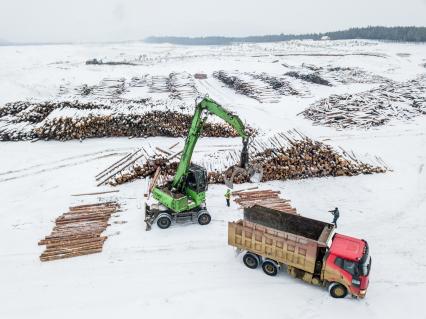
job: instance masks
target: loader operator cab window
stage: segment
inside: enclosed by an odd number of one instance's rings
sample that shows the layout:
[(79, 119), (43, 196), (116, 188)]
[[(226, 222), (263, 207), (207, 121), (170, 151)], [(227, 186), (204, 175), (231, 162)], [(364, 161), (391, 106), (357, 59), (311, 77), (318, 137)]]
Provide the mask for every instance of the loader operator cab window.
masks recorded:
[(191, 166), (188, 173), (186, 181), (187, 186), (192, 190), (198, 193), (206, 191), (208, 187), (207, 174), (206, 170), (203, 168), (197, 165), (191, 165)]

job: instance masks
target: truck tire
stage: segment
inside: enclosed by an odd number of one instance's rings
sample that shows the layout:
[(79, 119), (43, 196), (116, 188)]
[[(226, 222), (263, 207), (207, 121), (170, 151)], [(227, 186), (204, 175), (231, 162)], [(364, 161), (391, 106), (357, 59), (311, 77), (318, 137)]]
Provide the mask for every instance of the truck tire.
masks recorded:
[(262, 265), (262, 270), (263, 268), (264, 273), (270, 276), (276, 276), (278, 272), (278, 268), (276, 263), (270, 260), (265, 260)]
[(256, 255), (249, 252), (248, 252), (244, 255), (243, 260), (244, 264), (249, 268), (252, 269), (256, 269), (259, 265), (259, 260), (257, 256)]
[(330, 295), (334, 298), (345, 298), (348, 292), (347, 293), (347, 288), (343, 285), (339, 283), (331, 283), (329, 287), (329, 291)]
[(209, 224), (211, 220), (211, 215), (205, 210), (203, 210), (198, 213), (198, 217), (197, 219), (199, 224), (201, 225), (205, 225)]
[(170, 227), (172, 221), (170, 215), (167, 213), (161, 213), (158, 217), (157, 222), (157, 226), (161, 229), (166, 229)]

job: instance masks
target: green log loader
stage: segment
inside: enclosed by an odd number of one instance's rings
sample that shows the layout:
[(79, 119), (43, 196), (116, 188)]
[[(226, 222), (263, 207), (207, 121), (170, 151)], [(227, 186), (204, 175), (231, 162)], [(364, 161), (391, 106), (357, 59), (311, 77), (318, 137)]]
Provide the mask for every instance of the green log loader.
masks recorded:
[(176, 173), (172, 181), (166, 185), (160, 186), (154, 186), (151, 191), (154, 202), (145, 204), (145, 221), (147, 224), (147, 230), (151, 230), (151, 225), (156, 221), (159, 228), (164, 229), (168, 228), (173, 222), (179, 222), (190, 221), (197, 222), (201, 225), (206, 225), (210, 223), (211, 217), (206, 207), (206, 192), (208, 188), (207, 172), (205, 168), (191, 163), (191, 160), (194, 150), (196, 144), (208, 115), (212, 114), (217, 116), (222, 119), (234, 128), (242, 138), (243, 144), (241, 155), (239, 173), (242, 170), (248, 170), (248, 147), (249, 135), (243, 123), (240, 118), (225, 109), (211, 98), (205, 97), (196, 105), (190, 128)]

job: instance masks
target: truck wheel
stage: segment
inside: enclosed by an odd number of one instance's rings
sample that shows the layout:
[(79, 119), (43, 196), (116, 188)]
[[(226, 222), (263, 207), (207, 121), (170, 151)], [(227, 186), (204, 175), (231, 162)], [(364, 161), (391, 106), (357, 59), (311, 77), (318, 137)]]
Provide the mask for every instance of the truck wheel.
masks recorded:
[(162, 229), (166, 229), (170, 227), (171, 223), (171, 218), (168, 213), (164, 213), (160, 214), (157, 220), (157, 226)]
[(211, 219), (211, 218), (210, 214), (206, 211), (200, 211), (200, 213), (198, 215), (198, 223), (201, 225), (206, 225), (210, 223)]
[(278, 272), (278, 268), (276, 264), (273, 262), (269, 260), (265, 260), (262, 265), (262, 270), (263, 268), (264, 273), (270, 276), (276, 276)]
[(259, 263), (259, 261), (256, 255), (253, 254), (248, 252), (248, 253), (245, 254), (243, 258), (243, 261), (246, 266), (251, 269), (255, 269), (258, 267)]
[(337, 283), (332, 283), (329, 287), (329, 291), (330, 295), (334, 298), (342, 298), (346, 297), (347, 293), (347, 291), (346, 287), (341, 284)]

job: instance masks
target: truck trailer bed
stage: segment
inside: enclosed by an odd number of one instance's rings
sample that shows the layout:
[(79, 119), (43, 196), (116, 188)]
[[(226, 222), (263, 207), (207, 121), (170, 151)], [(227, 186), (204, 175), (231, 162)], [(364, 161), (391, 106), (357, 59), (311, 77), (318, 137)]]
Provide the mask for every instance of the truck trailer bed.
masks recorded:
[(240, 220), (236, 222), (229, 222), (228, 227), (228, 244), (243, 250), (252, 252), (264, 257), (269, 258), (284, 264), (303, 270), (307, 272), (314, 273), (318, 252), (320, 248), (325, 248), (329, 239), (332, 235), (334, 225), (300, 216), (300, 215), (289, 214), (259, 206), (255, 206), (244, 210), (244, 220)]

